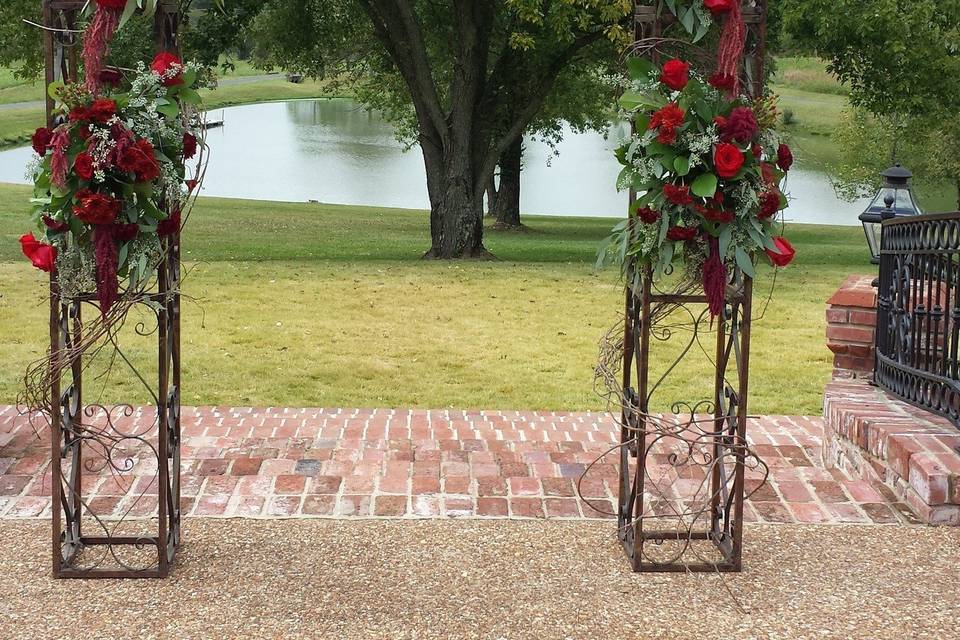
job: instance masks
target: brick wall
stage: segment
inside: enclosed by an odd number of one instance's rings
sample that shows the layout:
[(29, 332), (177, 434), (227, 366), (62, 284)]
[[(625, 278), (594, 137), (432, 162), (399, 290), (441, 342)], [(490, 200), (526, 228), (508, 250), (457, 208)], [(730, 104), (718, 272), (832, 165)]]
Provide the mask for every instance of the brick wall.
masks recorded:
[(828, 301), (826, 314), (827, 326), (827, 346), (834, 354), (834, 378), (860, 378), (867, 377), (873, 373), (875, 361), (875, 342), (877, 291), (871, 284), (874, 276), (854, 275), (848, 278)]

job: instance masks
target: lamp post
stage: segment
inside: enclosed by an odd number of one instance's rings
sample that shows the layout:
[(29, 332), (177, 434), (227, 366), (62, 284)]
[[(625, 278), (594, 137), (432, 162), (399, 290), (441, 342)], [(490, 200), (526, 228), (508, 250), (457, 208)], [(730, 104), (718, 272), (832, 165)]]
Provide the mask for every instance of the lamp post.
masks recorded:
[(871, 262), (876, 265), (880, 265), (880, 258), (883, 220), (896, 217), (914, 216), (923, 214), (909, 181), (913, 177), (913, 173), (898, 163), (881, 173), (884, 183), (865, 211), (858, 217), (863, 225), (869, 249), (871, 253)]

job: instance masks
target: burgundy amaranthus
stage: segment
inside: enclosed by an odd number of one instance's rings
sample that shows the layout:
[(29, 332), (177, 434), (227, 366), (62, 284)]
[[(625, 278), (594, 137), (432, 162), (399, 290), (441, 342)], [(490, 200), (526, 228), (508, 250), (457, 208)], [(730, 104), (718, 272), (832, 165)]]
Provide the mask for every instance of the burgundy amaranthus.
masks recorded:
[(118, 259), (118, 248), (115, 239), (116, 226), (111, 224), (95, 225), (93, 236), (94, 254), (96, 266), (96, 275), (97, 295), (100, 305), (101, 314), (105, 317), (113, 305), (118, 299), (119, 286), (117, 277)]
[(720, 255), (718, 238), (710, 236), (708, 240), (709, 248), (709, 256), (703, 266), (703, 284), (711, 316), (716, 317), (723, 311), (725, 300), (725, 292), (727, 276), (726, 268)]
[(50, 147), (53, 151), (51, 159), (51, 180), (55, 186), (61, 189), (66, 188), (67, 180), (67, 175), (70, 167), (66, 152), (70, 145), (70, 138), (69, 129), (62, 125), (60, 126), (53, 135)]
[(95, 96), (99, 91), (101, 83), (101, 73), (104, 68), (104, 62), (110, 42), (119, 25), (120, 19), (128, 0), (96, 0), (96, 9), (92, 20), (84, 35), (83, 44), (83, 58), (85, 69), (85, 81), (86, 89)]

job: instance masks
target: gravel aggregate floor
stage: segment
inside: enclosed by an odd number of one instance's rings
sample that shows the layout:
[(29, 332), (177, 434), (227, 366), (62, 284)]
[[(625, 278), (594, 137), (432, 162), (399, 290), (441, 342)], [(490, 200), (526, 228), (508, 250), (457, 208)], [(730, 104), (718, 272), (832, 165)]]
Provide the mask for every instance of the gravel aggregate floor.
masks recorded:
[(521, 521), (224, 520), (191, 519), (186, 522), (186, 540), (173, 576), (165, 581), (54, 581), (49, 577), (48, 522), (0, 520), (0, 638), (418, 638), (619, 638), (786, 639), (813, 638), (882, 639), (919, 638), (960, 639), (960, 530), (906, 526), (810, 525), (752, 525), (747, 530), (744, 574), (736, 576), (631, 574), (614, 540), (610, 523)]

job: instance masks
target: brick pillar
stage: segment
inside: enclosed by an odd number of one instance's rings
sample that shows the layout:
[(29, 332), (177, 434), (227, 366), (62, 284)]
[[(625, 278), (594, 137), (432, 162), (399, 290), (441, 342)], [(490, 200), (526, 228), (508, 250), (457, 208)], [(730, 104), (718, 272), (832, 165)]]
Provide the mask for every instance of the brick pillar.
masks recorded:
[(840, 288), (827, 302), (826, 318), (827, 322), (827, 346), (834, 354), (833, 378), (862, 378), (872, 375), (875, 363), (875, 346), (877, 291), (871, 284), (875, 277), (870, 276), (855, 275), (847, 278)]

